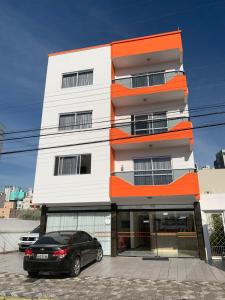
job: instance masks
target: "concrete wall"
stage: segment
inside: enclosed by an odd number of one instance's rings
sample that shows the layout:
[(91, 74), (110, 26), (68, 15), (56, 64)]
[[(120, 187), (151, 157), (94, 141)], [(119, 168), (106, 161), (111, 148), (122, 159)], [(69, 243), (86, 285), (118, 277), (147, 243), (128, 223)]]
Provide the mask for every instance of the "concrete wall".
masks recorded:
[[(92, 128), (98, 128), (109, 125), (111, 105), (110, 101), (111, 67), (110, 46), (97, 48), (60, 55), (53, 56), (49, 58), (44, 101), (41, 127), (58, 126), (60, 113), (76, 112), (81, 111), (92, 110), (92, 120), (93, 124)], [(110, 147), (108, 142), (105, 143), (75, 146), (42, 151), (38, 153), (35, 181), (34, 190), (34, 203), (58, 204), (59, 203), (99, 203), (109, 202)], [(55, 156), (61, 155), (86, 154), (88, 153), (92, 154), (91, 163), (91, 174), (59, 176), (53, 176), (54, 168)], [(104, 130), (84, 132), (78, 132), (74, 131), (75, 132), (66, 134), (64, 131), (62, 134), (40, 139), (39, 147), (45, 147), (81, 143), (105, 139), (109, 139), (109, 130)], [(93, 69), (93, 85), (87, 86), (68, 88), (61, 88), (62, 80), (62, 74), (65, 73), (89, 69)], [(58, 129), (54, 129), (42, 131), (42, 133), (57, 133)], [(104, 120), (109, 120), (105, 123), (95, 123)]]
[(198, 171), (199, 181), (201, 195), (206, 193), (211, 194), (216, 194), (225, 193), (225, 169), (204, 169)]
[(210, 244), (209, 239), (209, 235), (207, 213), (221, 213), (225, 221), (225, 169), (203, 169), (198, 172), (200, 191), (200, 202), (202, 217), (203, 228), (205, 243), (207, 258), (208, 260), (212, 259)]
[(175, 61), (164, 62), (162, 63), (152, 64), (151, 61), (143, 66), (128, 68), (119, 68), (121, 69), (116, 68), (116, 72), (115, 76), (116, 78), (120, 78), (128, 76), (132, 74), (136, 74), (148, 72), (154, 72), (163, 71), (168, 70), (166, 71), (175, 70), (183, 70), (183, 66), (181, 65), (179, 60), (173, 60)]
[(19, 239), (23, 234), (33, 230), (33, 229), (39, 225), (39, 221), (26, 220), (14, 219), (0, 219), (0, 253), (10, 252), (13, 251), (17, 251), (18, 249), (18, 243)]

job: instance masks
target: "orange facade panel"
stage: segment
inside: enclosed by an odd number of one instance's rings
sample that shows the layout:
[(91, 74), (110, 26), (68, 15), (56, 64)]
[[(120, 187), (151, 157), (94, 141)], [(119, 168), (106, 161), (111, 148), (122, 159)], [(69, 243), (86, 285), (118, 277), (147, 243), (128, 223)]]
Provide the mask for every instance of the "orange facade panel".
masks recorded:
[(153, 35), (140, 38), (114, 42), (111, 45), (111, 51), (112, 59), (118, 57), (135, 55), (148, 53), (164, 51), (172, 49), (179, 49), (182, 53), (181, 31), (174, 31), (176, 32), (171, 32), (163, 34)]
[(145, 197), (182, 196), (186, 196), (191, 195), (195, 196), (196, 200), (200, 199), (199, 198), (199, 191), (198, 178), (197, 173), (189, 173), (184, 175), (175, 181), (167, 185), (149, 186), (135, 186), (120, 178), (115, 176), (110, 177), (110, 198), (131, 197)]
[(144, 95), (162, 93), (166, 93), (172, 91), (176, 91), (181, 90), (184, 92), (184, 96), (187, 96), (188, 94), (187, 84), (186, 77), (185, 75), (176, 75), (170, 80), (164, 84), (157, 85), (153, 86), (134, 88), (128, 88), (122, 85), (117, 83), (113, 83), (111, 87), (111, 95), (112, 99), (114, 99), (124, 97), (140, 95)]
[(167, 132), (158, 134), (148, 135), (134, 135), (132, 136), (128, 134), (122, 130), (118, 128), (112, 128), (110, 131), (110, 143), (112, 146), (115, 145), (127, 144), (146, 143), (151, 143), (164, 141), (188, 139), (190, 144), (194, 143), (193, 138), (194, 140), (192, 126), (192, 122), (188, 121), (182, 121), (173, 127)]

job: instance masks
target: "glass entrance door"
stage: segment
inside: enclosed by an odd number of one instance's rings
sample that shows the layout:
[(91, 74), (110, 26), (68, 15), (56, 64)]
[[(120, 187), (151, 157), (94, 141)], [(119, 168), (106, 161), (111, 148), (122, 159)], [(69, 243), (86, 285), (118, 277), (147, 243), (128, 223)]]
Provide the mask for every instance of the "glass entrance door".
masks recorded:
[(118, 255), (135, 256), (146, 256), (175, 257), (194, 257), (198, 256), (198, 251), (197, 238), (194, 221), (194, 215), (193, 211), (120, 211), (118, 214), (118, 222), (117, 226), (118, 230), (117, 234), (118, 250)]

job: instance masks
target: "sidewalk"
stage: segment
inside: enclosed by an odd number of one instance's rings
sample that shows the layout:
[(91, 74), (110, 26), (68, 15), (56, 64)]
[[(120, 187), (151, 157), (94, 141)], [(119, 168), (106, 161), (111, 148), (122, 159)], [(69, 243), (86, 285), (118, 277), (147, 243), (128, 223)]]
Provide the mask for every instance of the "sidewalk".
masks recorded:
[(66, 299), (77, 300), (84, 299), (101, 300), (105, 299), (109, 300), (120, 299), (126, 300), (130, 299), (167, 300), (201, 299), (210, 300), (224, 300), (225, 291), (225, 287), (224, 283), (214, 282), (192, 282), (183, 282), (164, 280), (153, 281), (148, 279), (135, 279), (115, 278), (89, 277), (77, 278), (53, 277), (43, 276), (37, 279), (31, 279), (23, 275), (2, 273), (0, 276), (0, 295), (11, 296), (25, 297), (33, 299), (40, 298), (55, 299), (62, 300)]
[(75, 300), (84, 299), (105, 299), (109, 300), (114, 299), (182, 300), (186, 299), (225, 300), (225, 263), (220, 261), (214, 263), (214, 265), (210, 265), (198, 259), (169, 259), (168, 261), (146, 260), (135, 257), (105, 257), (101, 263), (94, 263), (83, 269), (78, 278), (68, 278), (64, 276), (59, 276), (41, 275), (37, 278), (28, 278), (22, 267), (23, 253), (13, 253), (0, 256), (0, 296), (4, 296), (25, 297), (29, 299), (58, 299), (62, 300), (67, 299)]

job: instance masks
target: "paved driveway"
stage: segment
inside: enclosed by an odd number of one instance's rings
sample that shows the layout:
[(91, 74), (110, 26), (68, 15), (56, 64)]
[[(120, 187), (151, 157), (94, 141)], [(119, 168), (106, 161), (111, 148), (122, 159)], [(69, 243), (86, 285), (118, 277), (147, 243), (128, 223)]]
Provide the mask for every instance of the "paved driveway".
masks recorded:
[(142, 260), (141, 258), (121, 257), (112, 258), (106, 256), (101, 263), (94, 263), (83, 270), (78, 278), (68, 278), (61, 276), (50, 276), (44, 275), (40, 276), (36, 279), (29, 278), (23, 270), (22, 265), (23, 253), (13, 253), (11, 254), (0, 255), (0, 295), (13, 296), (54, 298), (55, 299), (143, 299), (162, 299), (166, 300), (187, 299), (206, 299), (208, 300), (225, 299), (225, 268), (224, 264), (218, 262), (216, 266), (209, 265), (204, 262), (197, 259), (169, 259), (168, 261)]
[[(93, 263), (84, 269), (79, 276), (81, 278), (88, 276), (92, 276), (129, 278), (137, 279), (135, 278), (143, 278), (153, 280), (165, 280), (190, 281), (225, 282), (225, 262), (218, 261), (211, 265), (205, 263), (205, 262), (198, 259), (192, 259), (188, 258), (184, 259), (180, 258), (172, 258), (168, 260), (156, 261), (158, 260), (144, 260), (140, 257), (108, 257), (106, 255), (101, 263)], [(0, 255), (0, 272), (14, 273), (27, 275), (22, 266), (24, 254), (16, 252), (14, 253)]]

